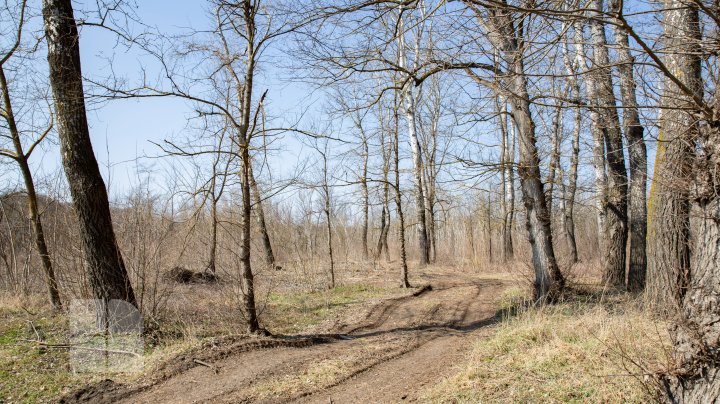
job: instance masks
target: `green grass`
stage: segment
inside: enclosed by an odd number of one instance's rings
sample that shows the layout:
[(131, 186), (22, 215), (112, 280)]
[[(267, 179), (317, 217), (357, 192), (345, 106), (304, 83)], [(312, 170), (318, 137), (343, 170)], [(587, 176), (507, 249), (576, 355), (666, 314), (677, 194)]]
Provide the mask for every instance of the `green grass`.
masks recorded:
[(426, 400), (436, 402), (634, 402), (640, 403), (654, 401), (653, 391), (645, 386), (643, 379), (648, 367), (652, 368), (664, 361), (668, 345), (668, 338), (665, 325), (656, 321), (625, 297), (626, 301), (609, 304), (591, 299), (581, 299), (544, 308), (532, 308), (504, 321), (490, 338), (479, 340), (467, 362), (457, 373), (426, 393)]
[[(0, 401), (7, 403), (29, 403), (50, 401), (62, 393), (65, 386), (74, 385), (87, 381), (87, 377), (81, 378), (70, 371), (68, 351), (64, 350), (46, 348), (23, 340), (36, 340), (37, 336), (27, 320), (22, 320), (18, 314), (11, 316), (3, 316), (3, 320), (0, 324)], [(35, 328), (49, 344), (61, 342), (65, 335), (66, 326), (62, 317), (54, 317), (49, 316), (33, 318), (32, 322)]]
[(399, 290), (361, 284), (353, 284), (355, 285), (339, 286), (333, 289), (312, 292), (272, 293), (268, 296), (268, 302), (262, 320), (267, 328), (276, 333), (291, 334), (300, 332), (309, 327), (317, 324), (343, 309), (352, 305), (391, 295)]

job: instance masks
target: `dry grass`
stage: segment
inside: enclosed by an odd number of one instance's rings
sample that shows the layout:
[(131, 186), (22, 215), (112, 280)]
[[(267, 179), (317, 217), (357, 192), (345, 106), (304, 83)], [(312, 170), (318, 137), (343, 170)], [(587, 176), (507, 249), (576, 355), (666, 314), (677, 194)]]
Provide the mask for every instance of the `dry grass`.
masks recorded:
[(668, 349), (668, 337), (665, 324), (653, 319), (628, 297), (618, 296), (603, 296), (598, 292), (578, 295), (570, 301), (550, 307), (532, 308), (501, 323), (492, 337), (478, 342), (466, 364), (461, 367), (458, 373), (426, 393), (426, 400), (436, 402), (647, 402), (654, 400), (654, 393), (644, 382), (648, 367), (653, 368), (665, 360)]

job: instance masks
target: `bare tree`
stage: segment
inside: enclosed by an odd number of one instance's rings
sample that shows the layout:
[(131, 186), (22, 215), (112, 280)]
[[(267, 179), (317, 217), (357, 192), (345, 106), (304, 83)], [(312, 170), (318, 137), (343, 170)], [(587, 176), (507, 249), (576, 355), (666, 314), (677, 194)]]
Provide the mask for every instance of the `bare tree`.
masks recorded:
[(0, 56), (0, 92), (2, 96), (2, 109), (0, 109), (0, 117), (6, 122), (9, 135), (14, 150), (0, 148), (0, 156), (8, 157), (16, 162), (21, 172), (27, 194), (28, 212), (33, 228), (36, 248), (42, 262), (44, 277), (49, 299), (54, 309), (58, 310), (62, 308), (58, 287), (44, 232), (38, 198), (29, 161), (31, 154), (50, 132), (52, 128), (52, 120), (47, 127), (30, 143), (26, 153), (23, 143), (23, 137), (16, 118), (11, 97), (11, 89), (5, 70), (10, 61), (22, 45), (22, 38), (25, 27), (25, 16), (27, 5), (25, 0), (19, 6), (18, 22), (15, 34), (15, 41), (9, 50)]
[[(538, 151), (536, 142), (535, 125), (531, 112), (523, 54), (524, 33), (521, 19), (518, 27), (513, 13), (505, 0), (486, 4), (472, 0), (464, 1), (476, 14), (479, 20), (487, 29), (488, 39), (501, 54), (501, 58), (506, 65), (506, 70), (502, 76), (502, 83), (505, 89), (504, 94), (512, 108), (511, 116), (517, 129), (519, 148), (518, 172), (526, 211), (528, 236), (531, 245), (535, 275), (534, 290), (536, 300), (556, 300), (564, 289), (564, 279), (558, 267), (554, 252), (549, 218), (543, 185), (540, 174)], [(476, 80), (484, 81), (475, 75)]]
[[(401, 93), (402, 103), (402, 111), (405, 117), (411, 149), (413, 164), (413, 176), (415, 188), (415, 200), (417, 219), (419, 258), (420, 266), (426, 265), (429, 261), (428, 252), (428, 241), (426, 215), (426, 203), (423, 184), (423, 155), (418, 137), (416, 109), (416, 90), (410, 80), (406, 80)], [(399, 10), (397, 39), (398, 45), (398, 65), (401, 70), (417, 70), (419, 61), (415, 59), (412, 66), (408, 60), (408, 46), (405, 39), (406, 31), (404, 20), (404, 8), (400, 5)], [(419, 55), (422, 32), (416, 34), (414, 48), (414, 54)]]

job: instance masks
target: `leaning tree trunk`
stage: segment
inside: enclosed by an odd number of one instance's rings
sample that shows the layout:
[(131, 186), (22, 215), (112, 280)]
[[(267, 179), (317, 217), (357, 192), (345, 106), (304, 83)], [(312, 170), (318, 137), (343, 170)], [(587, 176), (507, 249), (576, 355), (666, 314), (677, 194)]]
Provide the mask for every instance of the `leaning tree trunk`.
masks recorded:
[(45, 282), (48, 293), (49, 301), (55, 310), (61, 310), (62, 306), (59, 294), (58, 286), (50, 256), (46, 242), (40, 214), (35, 186), (31, 170), (28, 162), (29, 154), (25, 153), (15, 118), (8, 85), (3, 66), (0, 63), (0, 91), (3, 94), (4, 114), (15, 150), (14, 160), (19, 164), (25, 185), (27, 196), (29, 215), (34, 232), (36, 248), (41, 260), (43, 268)]
[[(614, 27), (615, 41), (618, 46), (618, 68), (623, 109), (623, 126), (629, 153), (629, 172), (630, 176), (629, 185), (629, 265), (627, 283), (628, 290), (637, 292), (644, 289), (647, 265), (646, 246), (647, 224), (647, 208), (646, 204), (647, 182), (647, 153), (643, 135), (644, 129), (640, 122), (636, 92), (636, 84), (633, 71), (634, 67), (634, 59), (630, 52), (628, 36), (624, 30)], [(610, 12), (622, 15), (622, 2), (617, 0), (610, 0)]]
[(52, 91), (54, 96), (62, 160), (72, 197), (75, 211), (79, 220), (81, 241), (87, 264), (88, 277), (94, 297), (102, 302), (103, 307), (110, 300), (121, 300), (137, 306), (136, 299), (114, 234), (107, 193), (92, 147), (87, 121), (80, 61), (79, 37), (72, 7), (71, 0), (43, 0), (44, 24), (48, 47), (48, 58)]
[(519, 46), (522, 30), (516, 30), (512, 15), (507, 9), (506, 0), (501, 0), (497, 6), (486, 6), (490, 16), (478, 15), (490, 31), (488, 36), (493, 45), (502, 52), (508, 64), (507, 76), (503, 77), (508, 89), (507, 97), (512, 109), (512, 116), (517, 128), (517, 135), (519, 146), (518, 172), (520, 179), (524, 205), (526, 210), (526, 226), (531, 247), (533, 268), (535, 273), (534, 292), (536, 300), (557, 300), (564, 288), (564, 279), (558, 267), (554, 252), (548, 211), (541, 177), (534, 121), (532, 117), (527, 86), (527, 79), (524, 69), (523, 52)]
[(603, 280), (606, 284), (616, 287), (625, 288), (625, 273), (627, 238), (627, 173), (625, 164), (623, 143), (613, 86), (609, 56), (604, 24), (599, 19), (603, 11), (602, 0), (594, 0), (590, 2), (591, 15), (598, 19), (589, 19), (591, 29), (593, 48), (593, 69), (588, 78), (588, 88), (593, 90), (588, 96), (598, 110), (594, 117), (598, 120), (592, 123), (596, 141), (604, 141), (607, 160), (607, 182), (605, 186), (602, 210), (605, 215), (605, 227), (603, 231), (603, 257), (604, 267)]
[(263, 247), (265, 254), (265, 262), (269, 268), (274, 269), (275, 267), (275, 258), (267, 227), (260, 191), (254, 176), (252, 165), (249, 168), (249, 178), (254, 201), (254, 208), (259, 229), (260, 230)]

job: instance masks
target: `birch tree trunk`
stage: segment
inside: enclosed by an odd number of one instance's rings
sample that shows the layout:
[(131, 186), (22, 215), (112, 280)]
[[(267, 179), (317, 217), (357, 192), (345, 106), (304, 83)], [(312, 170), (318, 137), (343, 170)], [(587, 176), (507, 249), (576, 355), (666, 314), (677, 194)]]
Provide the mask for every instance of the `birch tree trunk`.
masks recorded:
[(50, 73), (50, 81), (54, 98), (63, 166), (69, 185), (75, 211), (78, 216), (81, 241), (87, 265), (88, 277), (94, 297), (102, 302), (98, 316), (106, 321), (104, 310), (109, 300), (121, 300), (137, 306), (135, 295), (115, 237), (106, 189), (92, 148), (86, 114), (80, 59), (79, 37), (71, 0), (43, 0), (43, 17), (48, 49), (48, 61)]
[(515, 152), (514, 129), (509, 130), (507, 120), (508, 115), (506, 102), (502, 96), (498, 95), (495, 100), (496, 107), (499, 117), (501, 136), (501, 185), (502, 199), (501, 204), (503, 217), (502, 232), (502, 256), (503, 262), (508, 262), (514, 259), (513, 243), (512, 234), (514, 218), (514, 202), (515, 198), (514, 179), (514, 158)]
[[(428, 251), (428, 240), (426, 224), (426, 209), (423, 182), (423, 164), (421, 147), (418, 139), (417, 130), (415, 96), (412, 81), (409, 79), (402, 90), (402, 109), (405, 116), (410, 144), (413, 163), (413, 176), (415, 188), (415, 204), (416, 204), (419, 262), (420, 266), (427, 265), (429, 260)], [(408, 64), (405, 40), (405, 30), (402, 15), (399, 19), (398, 36), (398, 63), (401, 68), (407, 68)]]

